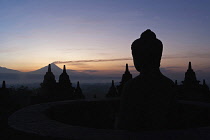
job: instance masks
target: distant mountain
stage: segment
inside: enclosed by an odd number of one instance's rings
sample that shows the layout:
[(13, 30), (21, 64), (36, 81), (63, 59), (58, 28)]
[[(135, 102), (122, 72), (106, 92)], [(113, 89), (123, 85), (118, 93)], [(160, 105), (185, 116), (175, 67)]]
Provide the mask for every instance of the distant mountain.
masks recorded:
[[(70, 78), (73, 77), (83, 77), (81, 76), (85, 77), (90, 76), (90, 75), (84, 72), (80, 72), (75, 70), (68, 69), (66, 70), (68, 74), (70, 77)], [(51, 70), (56, 77), (57, 77), (62, 73), (63, 69), (62, 69), (53, 63), (51, 63)], [(48, 66), (49, 65), (45, 66), (37, 70), (29, 72), (26, 73), (30, 74), (42, 74), (44, 77), (44, 75), (48, 70)]]
[(4, 67), (0, 67), (0, 73), (21, 73), (21, 72), (16, 70), (10, 69)]
[[(48, 70), (48, 66), (49, 65), (45, 66), (37, 70), (29, 72), (27, 73), (34, 74), (45, 74)], [(53, 63), (51, 63), (51, 69), (52, 71), (55, 75), (60, 74), (62, 73), (62, 69), (58, 67), (58, 66)]]

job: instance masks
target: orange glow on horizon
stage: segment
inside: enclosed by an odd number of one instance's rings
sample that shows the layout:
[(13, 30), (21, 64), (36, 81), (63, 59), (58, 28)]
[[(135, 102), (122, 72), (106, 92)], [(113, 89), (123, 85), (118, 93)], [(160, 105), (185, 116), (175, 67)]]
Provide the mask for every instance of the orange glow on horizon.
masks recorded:
[[(132, 60), (127, 60), (123, 61), (119, 61), (101, 62), (91, 62), (77, 63), (71, 62), (73, 63), (56, 64), (59, 68), (63, 69), (63, 65), (66, 65), (66, 69), (74, 70), (82, 72), (85, 71), (96, 71), (91, 73), (93, 74), (98, 74), (115, 73), (120, 72), (120, 73), (124, 72), (126, 63), (128, 63), (129, 67), (130, 70), (135, 71), (136, 71), (134, 67), (133, 62)], [(160, 68), (166, 68), (170, 70), (175, 72), (184, 71), (187, 69), (188, 63), (190, 61), (192, 62), (192, 66), (194, 70), (205, 70), (205, 66), (206, 68), (208, 65), (208, 59), (204, 59), (200, 58), (201, 59), (195, 58), (175, 58), (171, 59), (169, 58), (165, 58), (161, 60), (161, 64)], [(2, 66), (10, 69), (17, 70), (23, 72), (29, 72), (37, 70), (48, 65), (49, 63), (46, 64), (45, 62), (41, 63), (17, 63), (14, 65), (11, 64), (7, 66)], [(200, 63), (201, 61), (202, 63), (202, 64)]]

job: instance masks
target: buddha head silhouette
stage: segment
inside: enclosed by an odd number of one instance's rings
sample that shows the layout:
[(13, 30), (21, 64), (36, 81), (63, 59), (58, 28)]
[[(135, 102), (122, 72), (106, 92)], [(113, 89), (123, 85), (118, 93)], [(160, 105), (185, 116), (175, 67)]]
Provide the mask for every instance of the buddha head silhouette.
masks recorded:
[(162, 42), (158, 39), (156, 37), (155, 33), (153, 32), (149, 29), (148, 29), (142, 33), (139, 39), (135, 40), (132, 44), (131, 47), (133, 59), (136, 70), (142, 73), (151, 71), (152, 70), (159, 70), (163, 47)]

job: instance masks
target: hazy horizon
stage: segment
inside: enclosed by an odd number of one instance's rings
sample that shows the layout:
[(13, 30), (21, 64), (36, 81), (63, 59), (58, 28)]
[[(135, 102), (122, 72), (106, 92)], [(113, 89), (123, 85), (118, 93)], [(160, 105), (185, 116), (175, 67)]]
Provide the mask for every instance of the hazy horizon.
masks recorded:
[[(116, 85), (119, 85), (120, 81), (121, 81), (122, 75), (125, 71), (125, 66), (126, 65), (122, 66), (120, 70), (106, 70), (101, 73), (101, 71), (83, 70), (76, 70), (70, 69), (66, 66), (67, 72), (68, 76), (69, 75), (71, 81), (75, 86), (77, 81), (80, 81), (81, 84), (89, 84), (87, 83), (94, 84), (111, 84), (111, 81), (114, 80)], [(49, 65), (45, 65), (45, 66), (34, 71), (28, 72), (18, 72), (10, 71), (8, 72), (7, 70), (3, 71), (0, 68), (0, 81), (6, 80), (6, 84), (16, 86), (20, 85), (24, 85), (30, 87), (39, 87), (40, 85), (43, 81), (44, 76), (47, 71)], [(184, 79), (184, 75), (187, 70), (188, 66), (188, 64), (187, 64), (184, 71), (180, 71), (176, 72), (177, 71), (170, 70), (170, 68), (166, 68), (160, 67), (161, 72), (172, 80), (174, 81), (177, 80), (179, 85)], [(201, 81), (200, 82), (202, 85), (202, 80), (205, 79), (208, 86), (209, 85), (210, 87), (210, 75), (208, 72), (200, 71), (202, 70), (197, 70), (192, 63), (192, 67), (196, 74), (197, 79)], [(57, 66), (59, 65), (55, 64), (51, 66), (52, 72), (54, 73), (56, 81), (58, 81), (59, 77), (62, 72), (63, 67), (63, 63), (61, 68)], [(135, 77), (139, 74), (139, 72), (135, 70), (134, 66), (129, 65), (129, 69), (134, 78)]]

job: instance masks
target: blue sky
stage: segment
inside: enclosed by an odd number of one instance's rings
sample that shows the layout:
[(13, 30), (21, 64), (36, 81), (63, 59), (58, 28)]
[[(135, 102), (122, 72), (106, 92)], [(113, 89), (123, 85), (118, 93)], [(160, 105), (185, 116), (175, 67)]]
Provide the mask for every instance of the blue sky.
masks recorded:
[[(206, 73), (210, 72), (210, 27), (209, 29), (210, 21), (210, 0), (158, 0), (154, 1), (148, 0), (59, 0), (0, 0), (0, 65), (6, 67), (23, 71), (31, 71), (39, 68), (56, 61), (72, 61), (66, 64), (67, 68), (80, 71), (87, 70), (96, 70), (100, 72), (94, 74), (107, 73), (115, 73), (124, 71), (125, 62), (132, 66), (133, 64), (132, 59), (128, 60), (131, 56), (130, 46), (133, 41), (138, 38), (143, 31), (150, 29), (156, 33), (158, 39), (162, 41), (164, 46), (163, 57), (161, 65), (162, 69), (172, 72), (185, 72), (189, 61), (192, 61), (193, 67), (196, 71)], [(122, 59), (119, 61), (105, 61), (95, 62), (87, 61), (85, 62), (80, 60), (99, 60), (115, 59)], [(58, 64), (61, 68), (63, 64)]]

